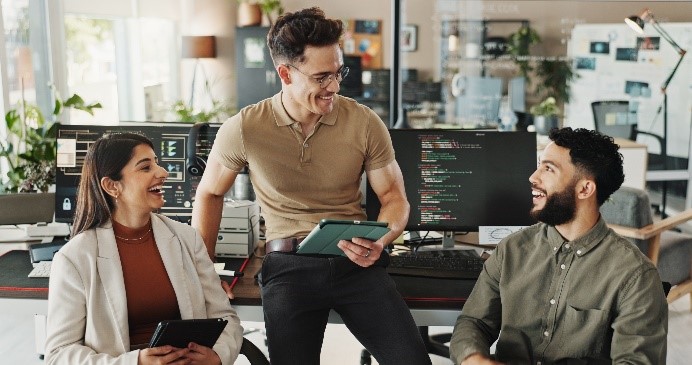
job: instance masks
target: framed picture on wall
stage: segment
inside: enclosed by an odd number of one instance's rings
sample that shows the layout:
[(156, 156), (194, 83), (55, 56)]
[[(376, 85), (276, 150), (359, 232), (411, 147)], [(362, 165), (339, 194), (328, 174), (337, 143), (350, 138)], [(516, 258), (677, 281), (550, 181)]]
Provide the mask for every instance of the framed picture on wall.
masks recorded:
[(401, 51), (408, 52), (417, 51), (417, 35), (418, 29), (417, 25), (403, 25), (401, 28)]

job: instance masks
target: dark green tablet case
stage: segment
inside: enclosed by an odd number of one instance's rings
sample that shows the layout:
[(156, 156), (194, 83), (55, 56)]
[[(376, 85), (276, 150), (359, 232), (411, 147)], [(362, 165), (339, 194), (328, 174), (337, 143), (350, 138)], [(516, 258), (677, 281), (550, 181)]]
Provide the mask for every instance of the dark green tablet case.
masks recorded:
[(363, 221), (344, 221), (323, 219), (301, 243), (297, 251), (300, 254), (328, 254), (345, 256), (342, 250), (336, 246), (339, 240), (350, 240), (355, 237), (364, 238), (375, 241), (390, 231), (385, 222)]

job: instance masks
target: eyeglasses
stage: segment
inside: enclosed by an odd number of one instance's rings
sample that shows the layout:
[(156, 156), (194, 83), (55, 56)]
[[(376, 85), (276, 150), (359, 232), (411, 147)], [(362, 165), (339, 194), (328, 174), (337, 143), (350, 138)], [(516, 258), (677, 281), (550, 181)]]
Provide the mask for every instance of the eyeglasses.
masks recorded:
[(336, 80), (336, 82), (340, 84), (343, 80), (349, 73), (349, 67), (343, 66), (335, 73), (326, 75), (318, 78), (307, 74), (303, 72), (295, 66), (290, 64), (285, 64), (285, 65), (293, 68), (302, 74), (320, 84), (320, 88), (324, 89), (330, 84), (332, 80)]

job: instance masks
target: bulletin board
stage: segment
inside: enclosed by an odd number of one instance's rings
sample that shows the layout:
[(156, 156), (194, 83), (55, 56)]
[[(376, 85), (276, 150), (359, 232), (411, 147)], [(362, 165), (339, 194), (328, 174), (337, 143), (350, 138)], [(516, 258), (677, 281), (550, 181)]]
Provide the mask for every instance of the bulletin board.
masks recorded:
[[(568, 53), (573, 62), (573, 68), (580, 77), (571, 83), (571, 99), (565, 110), (565, 125), (575, 128), (595, 129), (590, 102), (602, 100), (629, 100), (637, 109), (638, 129), (663, 136), (663, 111), (657, 112), (663, 101), (662, 84), (670, 74), (680, 57), (674, 48), (648, 24), (643, 35), (637, 34), (623, 22), (618, 24), (579, 24), (572, 30)], [(692, 54), (687, 54), (667, 88), (668, 100), (668, 118), (667, 145), (668, 155), (687, 158), (692, 120)], [(665, 23), (661, 25), (678, 45), (689, 52), (692, 47), (692, 23)], [(661, 152), (653, 148), (651, 153)]]
[(361, 56), (362, 67), (365, 69), (371, 69), (382, 68), (383, 62), (382, 27), (382, 20), (362, 20), (350, 19), (344, 20), (345, 28), (345, 32), (341, 45), (345, 55)]

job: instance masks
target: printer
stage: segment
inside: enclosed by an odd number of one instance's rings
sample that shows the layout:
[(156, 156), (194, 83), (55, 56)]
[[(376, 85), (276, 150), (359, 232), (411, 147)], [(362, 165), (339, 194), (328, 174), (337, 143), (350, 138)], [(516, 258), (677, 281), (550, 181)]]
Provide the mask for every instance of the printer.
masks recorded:
[(220, 225), (215, 250), (217, 257), (238, 257), (236, 258), (250, 257), (258, 243), (259, 239), (260, 213), (259, 207), (257, 203), (253, 201), (243, 200), (237, 200), (224, 203)]

